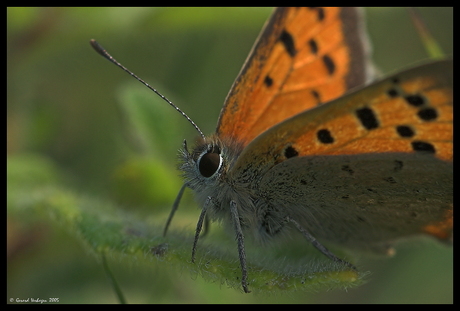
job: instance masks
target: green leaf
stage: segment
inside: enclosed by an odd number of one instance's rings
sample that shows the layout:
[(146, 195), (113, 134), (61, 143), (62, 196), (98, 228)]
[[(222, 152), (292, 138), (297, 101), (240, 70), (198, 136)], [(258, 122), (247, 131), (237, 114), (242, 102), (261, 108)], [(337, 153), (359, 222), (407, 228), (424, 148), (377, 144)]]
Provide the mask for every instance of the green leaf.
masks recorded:
[[(190, 259), (193, 236), (182, 231), (171, 231), (166, 238), (162, 236), (163, 225), (154, 217), (147, 218), (122, 209), (109, 201), (78, 194), (62, 186), (59, 180), (59, 171), (50, 160), (31, 155), (8, 158), (8, 215), (35, 217), (55, 223), (69, 231), (72, 235), (81, 240), (87, 249), (98, 257), (108, 255), (113, 258), (130, 261), (146, 260), (150, 265), (162, 265), (167, 269), (175, 267), (188, 270), (194, 275), (198, 275), (207, 280), (227, 285), (241, 291), (240, 277), (241, 273), (237, 257), (235, 245), (231, 246), (227, 237), (219, 240), (218, 235), (210, 237), (212, 244), (203, 238), (199, 243), (196, 263), (191, 263)], [(332, 262), (325, 258), (315, 258), (318, 252), (313, 250), (312, 258), (308, 253), (301, 260), (282, 249), (281, 254), (267, 249), (263, 251), (253, 247), (248, 251), (249, 267), (249, 287), (255, 292), (306, 291), (344, 288), (361, 284), (363, 275)], [(37, 182), (27, 182), (32, 175)]]
[(173, 201), (182, 183), (176, 172), (164, 162), (155, 158), (139, 157), (133, 157), (125, 161), (116, 168), (112, 178), (113, 184), (113, 196), (117, 201), (126, 205), (152, 206), (163, 205), (170, 205)]
[[(119, 102), (121, 109), (122, 116), (126, 120), (128, 133), (127, 137), (130, 142), (138, 152), (154, 157), (166, 159), (170, 157), (171, 154), (175, 154), (180, 146), (181, 136), (186, 120), (178, 113), (166, 102), (156, 94), (139, 83), (129, 80), (121, 89), (118, 93)], [(165, 87), (159, 85), (159, 83), (154, 83), (155, 87), (165, 92)], [(178, 142), (176, 145), (171, 142)]]

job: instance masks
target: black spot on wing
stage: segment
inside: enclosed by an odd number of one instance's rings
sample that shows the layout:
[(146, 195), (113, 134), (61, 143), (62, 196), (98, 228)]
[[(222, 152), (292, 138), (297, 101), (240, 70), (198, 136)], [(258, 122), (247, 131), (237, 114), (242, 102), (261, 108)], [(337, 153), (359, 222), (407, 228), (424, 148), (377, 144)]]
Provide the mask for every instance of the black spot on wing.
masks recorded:
[(379, 127), (379, 123), (375, 114), (373, 110), (367, 107), (366, 107), (356, 110), (356, 115), (362, 126), (368, 130), (372, 130), (377, 128)]
[(334, 141), (334, 139), (331, 134), (329, 130), (325, 129), (322, 129), (317, 132), (317, 137), (320, 142), (324, 144), (332, 144)]
[(264, 80), (264, 84), (268, 87), (270, 87), (273, 83), (273, 79), (269, 76), (267, 75)]
[(325, 15), (324, 8), (320, 7), (309, 7), (309, 9), (314, 10), (317, 12), (317, 20), (319, 21), (323, 21), (325, 17)]
[(405, 96), (405, 98), (406, 102), (412, 106), (417, 107), (419, 107), (425, 104), (425, 100), (422, 96), (418, 95), (407, 95), (409, 96)]
[(421, 152), (431, 153), (435, 153), (436, 151), (433, 145), (429, 143), (421, 141), (413, 141), (411, 144), (414, 151)]
[(289, 146), (285, 149), (284, 154), (286, 158), (290, 158), (298, 156), (299, 153), (298, 152), (294, 147), (290, 146)]
[(335, 71), (336, 67), (334, 62), (331, 57), (327, 56), (329, 55), (324, 55), (322, 58), (323, 62), (325, 65), (329, 75), (332, 75)]
[(308, 44), (312, 53), (313, 54), (317, 54), (318, 52), (318, 47), (317, 42), (313, 39), (312, 39), (308, 41)]
[(294, 57), (295, 56), (297, 52), (295, 47), (294, 40), (291, 34), (285, 30), (283, 30), (279, 38), (279, 40), (284, 46), (288, 54), (292, 57)]
[(313, 96), (316, 100), (318, 105), (322, 103), (322, 101), (319, 93), (315, 90), (311, 90), (312, 97)]
[(419, 110), (417, 114), (421, 120), (426, 121), (432, 121), (438, 118), (438, 114), (435, 108), (425, 108), (420, 110)]
[(412, 128), (412, 127), (404, 125), (401, 125), (396, 127), (396, 130), (399, 136), (403, 138), (409, 138), (414, 136), (415, 135), (415, 131)]
[(391, 90), (390, 88), (387, 92), (388, 96), (391, 96), (389, 97), (394, 98), (398, 96), (399, 94), (397, 90), (393, 88)]

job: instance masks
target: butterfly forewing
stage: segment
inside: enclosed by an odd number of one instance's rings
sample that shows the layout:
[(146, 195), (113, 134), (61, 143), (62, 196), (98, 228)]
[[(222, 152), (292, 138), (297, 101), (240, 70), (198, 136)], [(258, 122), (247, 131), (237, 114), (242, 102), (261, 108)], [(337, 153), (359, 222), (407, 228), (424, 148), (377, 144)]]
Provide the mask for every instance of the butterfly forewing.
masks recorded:
[(218, 123), (217, 132), (220, 137), (236, 139), (245, 145), (270, 127), (292, 116), (342, 95), (349, 89), (364, 84), (369, 78), (370, 73), (367, 46), (362, 23), (360, 10), (353, 8), (281, 8), (276, 10), (266, 25), (228, 95)]

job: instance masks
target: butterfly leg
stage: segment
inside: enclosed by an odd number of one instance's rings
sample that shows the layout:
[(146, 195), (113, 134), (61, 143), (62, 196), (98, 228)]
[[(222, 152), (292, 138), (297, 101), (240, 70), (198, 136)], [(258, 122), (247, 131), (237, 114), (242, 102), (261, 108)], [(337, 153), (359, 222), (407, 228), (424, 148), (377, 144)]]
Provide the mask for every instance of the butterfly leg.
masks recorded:
[(207, 209), (212, 199), (211, 197), (208, 197), (202, 209), (197, 225), (195, 233), (194, 241), (192, 249), (192, 256), (191, 260), (194, 264), (195, 260), (196, 250), (199, 237), (202, 230), (204, 219), (205, 221)]
[(293, 219), (287, 216), (286, 221), (293, 223), (295, 226), (308, 241), (323, 254), (332, 260), (346, 265), (354, 270), (358, 269), (353, 265), (348, 262), (337, 257), (324, 246), (304, 228), (296, 221)]
[(209, 230), (210, 226), (210, 221), (208, 216), (205, 216), (201, 237), (205, 237), (208, 233), (210, 229)]
[(246, 262), (246, 257), (244, 243), (244, 236), (242, 231), (236, 202), (232, 200), (230, 203), (230, 211), (232, 218), (236, 235), (236, 241), (237, 239), (239, 257), (242, 273), (242, 278), (241, 282), (245, 293), (251, 293), (247, 286), (247, 280), (248, 274)]
[(163, 232), (163, 236), (166, 236), (167, 231), (174, 215), (177, 210), (181, 199), (185, 189), (187, 186), (187, 184), (184, 184), (181, 188), (173, 204), (170, 214), (168, 218)]

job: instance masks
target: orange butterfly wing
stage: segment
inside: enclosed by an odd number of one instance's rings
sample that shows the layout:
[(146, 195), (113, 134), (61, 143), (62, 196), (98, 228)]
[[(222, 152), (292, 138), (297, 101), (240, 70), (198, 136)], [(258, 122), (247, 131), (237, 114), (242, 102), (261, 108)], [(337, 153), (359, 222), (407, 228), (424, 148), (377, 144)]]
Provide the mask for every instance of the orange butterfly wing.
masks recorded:
[(228, 95), (220, 116), (216, 133), (222, 138), (234, 138), (245, 146), (258, 135), (274, 125), (303, 111), (343, 95), (348, 89), (361, 85), (368, 81), (370, 64), (360, 13), (357, 8), (313, 8), (277, 8), (268, 21)]
[[(452, 192), (453, 124), (453, 61), (447, 60), (424, 65), (401, 73), (356, 91), (323, 105), (299, 114), (271, 128), (259, 136), (244, 149), (230, 172), (233, 178), (244, 183), (248, 178), (257, 179), (276, 167), (280, 163), (290, 159), (305, 156), (364, 155), (373, 153), (386, 156), (389, 161), (396, 155), (403, 153), (416, 159), (424, 159), (427, 165), (438, 167), (439, 172), (449, 177), (436, 183), (436, 189), (429, 189), (434, 197), (442, 193)], [(443, 199), (451, 204), (441, 207), (444, 211), (443, 217), (435, 220), (419, 230), (442, 239), (450, 239), (453, 225), (452, 214), (452, 193), (450, 197), (442, 194)], [(420, 180), (427, 177), (423, 167), (419, 167)], [(432, 205), (433, 211), (439, 207)], [(406, 187), (411, 185), (401, 185), (398, 187)]]
[(290, 157), (288, 153), (298, 156), (397, 152), (412, 153), (416, 151), (424, 151), (432, 154), (439, 159), (451, 162), (453, 155), (453, 63), (450, 59), (420, 66), (390, 77), (344, 96), (328, 103), (299, 114), (273, 127), (258, 137), (245, 148), (239, 158), (237, 164), (244, 162), (246, 157), (256, 156), (269, 167)]

